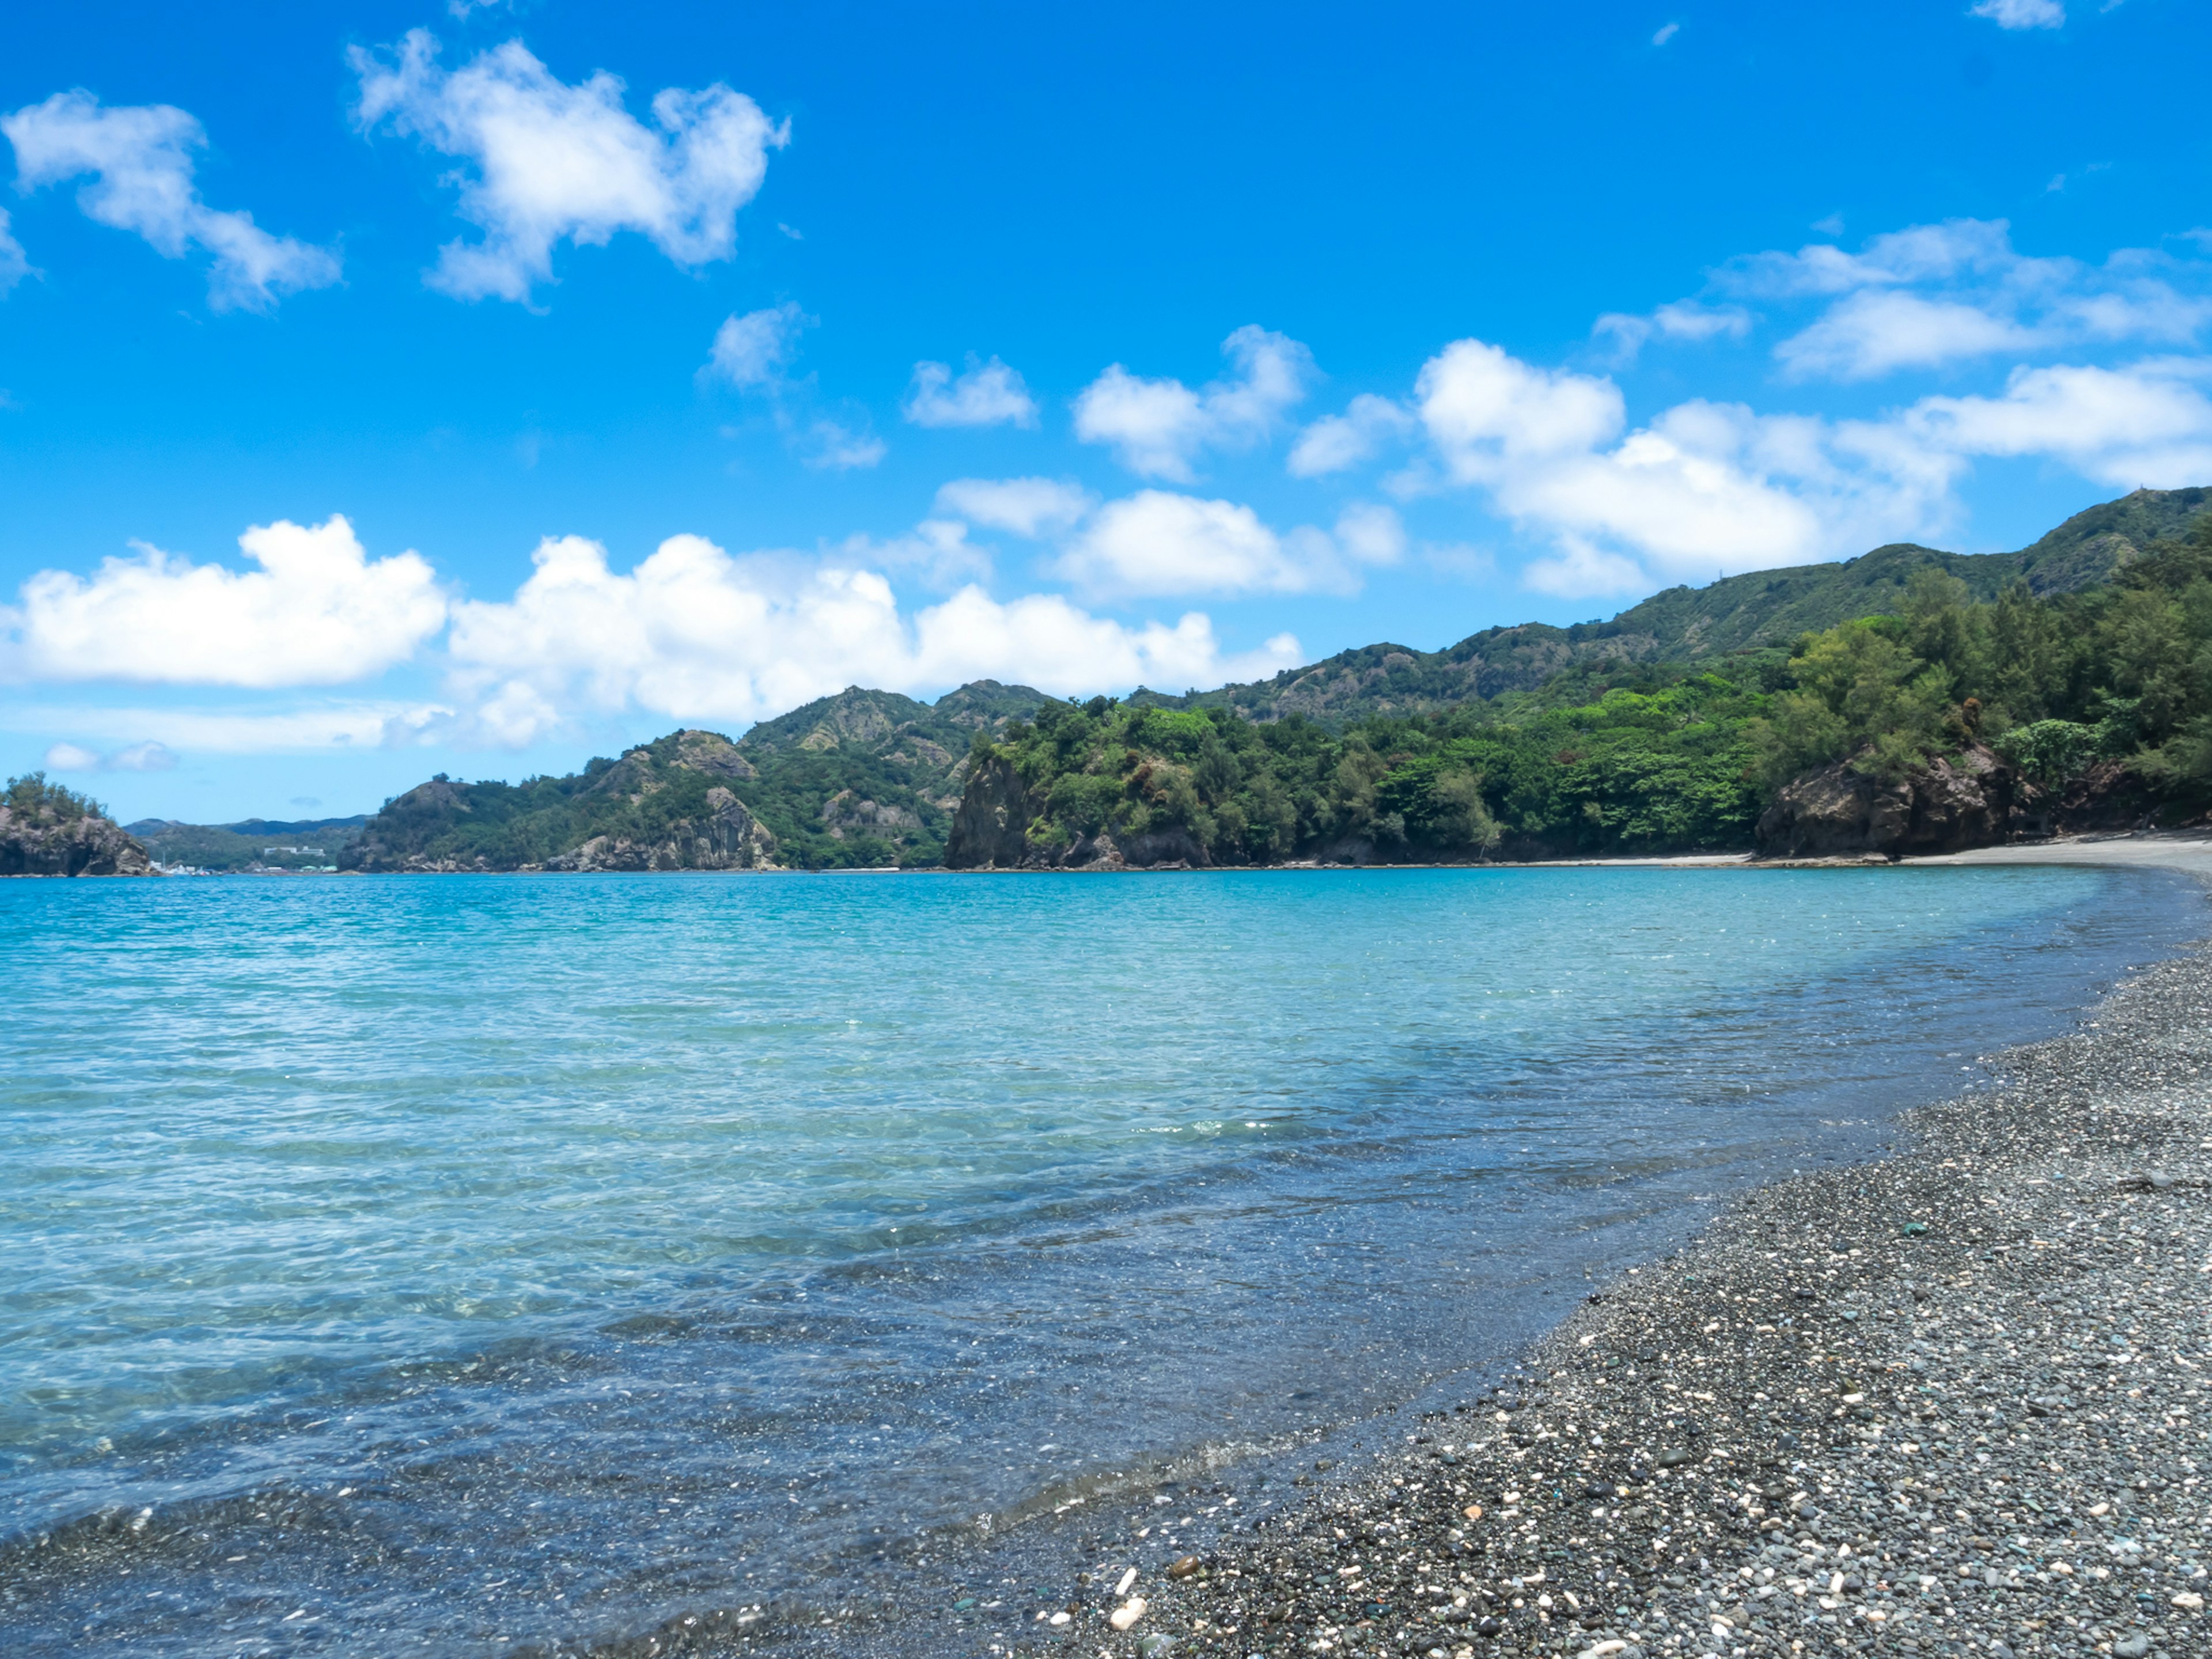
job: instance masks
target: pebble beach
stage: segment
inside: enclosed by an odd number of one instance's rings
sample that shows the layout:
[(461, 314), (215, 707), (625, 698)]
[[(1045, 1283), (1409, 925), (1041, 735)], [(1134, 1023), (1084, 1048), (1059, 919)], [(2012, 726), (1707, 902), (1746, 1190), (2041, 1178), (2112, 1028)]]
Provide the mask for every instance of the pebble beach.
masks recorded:
[[(2133, 977), (2063, 1038), (1984, 1059), (1984, 1081), (1951, 1102), (1909, 1114), (1894, 1156), (1762, 1187), (1674, 1256), (1623, 1273), (1532, 1350), (1505, 1383), (1425, 1420), (1366, 1469), (1321, 1469), (1305, 1494), (1170, 1563), (1131, 1536), (1054, 1612), (975, 1650), (1166, 1655), (1657, 1656), (2110, 1654), (2125, 1659), (2211, 1654), (2212, 1486), (2212, 956), (2203, 948)], [(2138, 845), (2110, 861), (2148, 863)]]

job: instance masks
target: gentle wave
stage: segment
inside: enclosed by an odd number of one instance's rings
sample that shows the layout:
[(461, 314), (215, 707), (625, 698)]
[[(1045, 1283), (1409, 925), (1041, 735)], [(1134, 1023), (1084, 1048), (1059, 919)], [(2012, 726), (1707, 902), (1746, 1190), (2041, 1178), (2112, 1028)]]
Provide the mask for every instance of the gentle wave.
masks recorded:
[(280, 1624), (291, 1650), (483, 1649), (621, 1636), (684, 1608), (812, 1607), (822, 1596), (913, 1597), (930, 1570), (1036, 1516), (1084, 1525), (1085, 1508), (1394, 1407), (1534, 1330), (1607, 1263), (1680, 1235), (1713, 1195), (1779, 1166), (1863, 1152), (1897, 1108), (1971, 1081), (1975, 1054), (2059, 1026), (2105, 980), (2196, 925), (2193, 888), (2080, 869), (1934, 871), (1447, 871), (1103, 879), (517, 878), (4, 885), (0, 931), (14, 973), (0, 1113), (11, 1177), (0, 1194), (0, 1522), (18, 1633), (60, 1651), (90, 1632), (147, 1653), (226, 1652)]

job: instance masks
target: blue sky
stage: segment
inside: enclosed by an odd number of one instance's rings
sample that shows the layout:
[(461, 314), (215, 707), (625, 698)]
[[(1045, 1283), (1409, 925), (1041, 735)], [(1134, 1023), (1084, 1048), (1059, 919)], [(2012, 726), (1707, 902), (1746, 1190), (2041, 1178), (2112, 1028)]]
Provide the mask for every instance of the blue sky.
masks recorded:
[(360, 811), (432, 772), (520, 777), (690, 723), (733, 730), (853, 681), (927, 696), (984, 674), (1069, 693), (1218, 684), (1383, 638), (1433, 648), (1491, 623), (1606, 616), (1660, 586), (1916, 539), (1972, 551), (2019, 546), (2076, 509), (2136, 486), (2212, 483), (2212, 138), (2172, 65), (2203, 61), (2212, 23), (2183, 0), (1802, 6), (668, 7), (417, 5), (49, 8), (15, 17), (1, 70), (0, 770), (46, 766), (133, 816), (214, 819)]

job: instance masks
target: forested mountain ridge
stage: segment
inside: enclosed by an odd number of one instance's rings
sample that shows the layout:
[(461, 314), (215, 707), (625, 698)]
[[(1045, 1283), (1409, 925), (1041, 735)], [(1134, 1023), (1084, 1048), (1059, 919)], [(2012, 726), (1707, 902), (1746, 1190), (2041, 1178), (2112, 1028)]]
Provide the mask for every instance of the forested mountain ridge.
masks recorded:
[(198, 824), (160, 818), (140, 819), (123, 827), (161, 864), (214, 872), (315, 868), (335, 865), (340, 854), (357, 839), (369, 820), (366, 813), (336, 818), (279, 821), (254, 818), (223, 824)]
[[(1264, 721), (1222, 700), (1053, 702), (993, 738), (981, 738), (945, 857), (952, 867), (1087, 868), (1316, 861), (1458, 861), (1759, 848), (1787, 856), (1948, 850), (2022, 835), (2192, 817), (2212, 806), (2212, 513), (2197, 512), (2186, 538), (2162, 538), (2124, 557), (2100, 527), (2045, 550), (2074, 563), (2063, 585), (2034, 591), (2035, 562), (2019, 556), (1994, 598), (1983, 598), (1941, 555), (1913, 557), (1905, 586), (1875, 613), (1800, 635), (1787, 651), (1761, 646), (1689, 662), (1613, 660), (1571, 667), (1533, 693), (1366, 717), (1332, 728), (1293, 710)], [(2108, 580), (2079, 586), (2079, 570), (2108, 558)], [(1419, 665), (1384, 662), (1383, 671), (1412, 678)]]
[[(1875, 747), (1886, 788), (1924, 759), (2037, 725), (2072, 758), (2017, 793), (2020, 804), (2058, 798), (2098, 765), (2106, 781), (2069, 811), (2115, 811), (2120, 800), (2181, 799), (2175, 741), (2212, 694), (2142, 642), (2212, 638), (2212, 585), (2198, 589), (2180, 530), (2207, 525), (2212, 490), (2138, 493), (2087, 511), (2019, 553), (1964, 556), (1901, 544), (1842, 563), (1763, 572), (1655, 595), (1607, 623), (1489, 629), (1438, 653), (1371, 645), (1255, 685), (1074, 703), (984, 680), (928, 702), (855, 686), (757, 726), (734, 744), (719, 733), (682, 730), (567, 777), (467, 785), (440, 776), (386, 805), (340, 861), (358, 870), (740, 868), (954, 864), (1250, 863), (1301, 857), (1530, 857), (1748, 847), (1788, 780)], [(2010, 778), (1993, 750), (1976, 777)]]
[(549, 868), (574, 870), (868, 866), (938, 863), (966, 775), (971, 743), (1048, 701), (1040, 691), (980, 680), (927, 704), (898, 694), (854, 687), (755, 726), (735, 744), (721, 734), (688, 728), (588, 765), (581, 774), (510, 784), (459, 782), (441, 775), (386, 804), (340, 859), (341, 868), (372, 871)]
[(2143, 489), (2074, 515), (2027, 549), (2004, 554), (1960, 555), (1904, 543), (1887, 545), (1845, 562), (1746, 573), (1701, 587), (1677, 586), (1654, 595), (1608, 620), (1559, 627), (1538, 623), (1488, 629), (1436, 652), (1385, 642), (1356, 648), (1259, 682), (1179, 696), (1145, 692), (1141, 700), (1171, 708), (1226, 707), (1262, 721), (1295, 714), (1337, 723), (1369, 715), (1422, 712), (1535, 690), (1571, 669), (1606, 664), (1699, 663), (1737, 651), (1788, 648), (1799, 635), (1898, 608), (1915, 573), (1932, 568), (1963, 581), (1973, 599), (1989, 600), (2018, 580), (2037, 595), (2066, 593), (2102, 583), (2160, 540), (2179, 537), (2212, 500), (2212, 489)]

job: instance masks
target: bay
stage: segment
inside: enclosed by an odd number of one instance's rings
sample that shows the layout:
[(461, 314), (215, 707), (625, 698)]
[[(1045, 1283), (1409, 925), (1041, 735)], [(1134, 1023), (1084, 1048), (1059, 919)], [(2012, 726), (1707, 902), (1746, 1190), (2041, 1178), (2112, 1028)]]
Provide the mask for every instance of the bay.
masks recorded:
[(1057, 1536), (1076, 1553), (1110, 1510), (1168, 1492), (1219, 1527), (1280, 1498), (1284, 1473), (1322, 1439), (1454, 1398), (1619, 1263), (1676, 1243), (1742, 1182), (1879, 1146), (1897, 1109), (1972, 1084), (1978, 1054), (2063, 1028), (2104, 983), (2199, 927), (2197, 889), (2174, 878), (2086, 869), (1599, 869), (1240, 872), (1117, 878), (814, 877), (471, 878), (0, 884), (0, 957), (9, 964), (0, 1125), (0, 1624), (22, 1651), (472, 1653), (616, 1640), (702, 1611), (793, 1627), (851, 1604), (927, 1607)]

